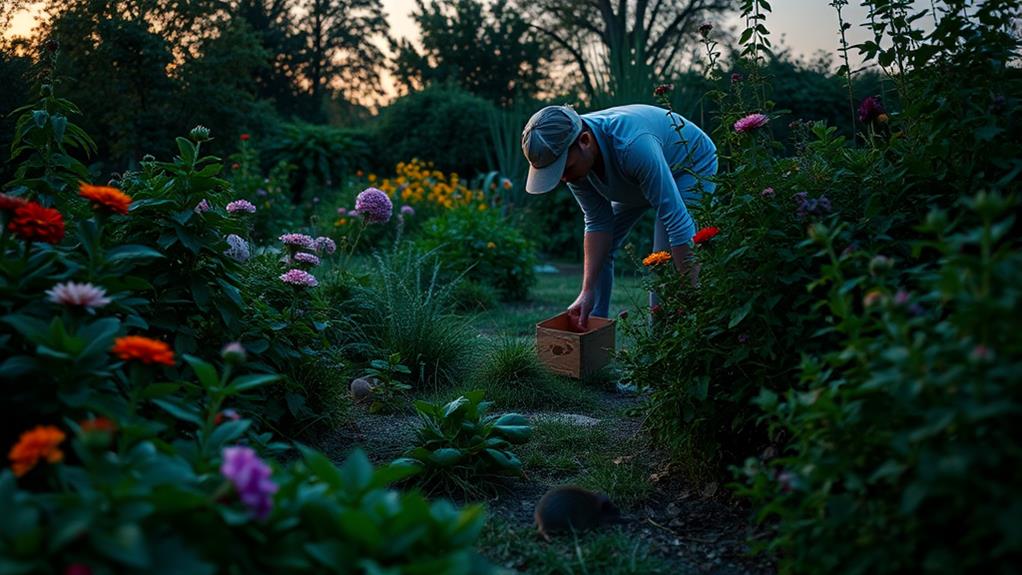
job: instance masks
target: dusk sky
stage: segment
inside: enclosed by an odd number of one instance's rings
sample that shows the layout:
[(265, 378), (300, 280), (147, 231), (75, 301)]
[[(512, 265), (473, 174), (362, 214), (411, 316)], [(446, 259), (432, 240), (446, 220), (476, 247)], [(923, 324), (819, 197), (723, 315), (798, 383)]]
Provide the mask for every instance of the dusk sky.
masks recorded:
[[(771, 33), (771, 38), (776, 46), (782, 42), (791, 48), (795, 54), (810, 56), (819, 50), (834, 52), (839, 45), (837, 33), (838, 27), (835, 11), (829, 4), (830, 0), (775, 0), (772, 4), (774, 12), (768, 16), (766, 24)], [(394, 36), (413, 37), (418, 33), (410, 14), (416, 5), (412, 0), (382, 0)], [(867, 35), (860, 25), (865, 20), (866, 10), (853, 0), (844, 9), (846, 19), (854, 25), (848, 34), (850, 42), (855, 43), (863, 40)], [(18, 14), (7, 34), (26, 34), (31, 28), (35, 18), (34, 10)], [(922, 6), (929, 3), (923, 0), (916, 3)], [(389, 92), (393, 89), (389, 85), (384, 88)], [(859, 60), (853, 59), (853, 65), (857, 65)]]

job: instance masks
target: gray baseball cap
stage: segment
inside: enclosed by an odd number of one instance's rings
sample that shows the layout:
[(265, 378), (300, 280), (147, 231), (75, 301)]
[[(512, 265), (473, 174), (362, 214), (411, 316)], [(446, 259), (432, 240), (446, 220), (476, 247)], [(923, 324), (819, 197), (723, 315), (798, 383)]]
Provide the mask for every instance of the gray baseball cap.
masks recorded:
[(568, 155), (568, 149), (582, 131), (583, 123), (579, 115), (569, 106), (547, 106), (535, 113), (530, 119), (523, 130), (521, 143), (523, 152), (530, 164), (526, 185), (526, 191), (531, 194), (541, 194), (555, 189), (563, 174)]

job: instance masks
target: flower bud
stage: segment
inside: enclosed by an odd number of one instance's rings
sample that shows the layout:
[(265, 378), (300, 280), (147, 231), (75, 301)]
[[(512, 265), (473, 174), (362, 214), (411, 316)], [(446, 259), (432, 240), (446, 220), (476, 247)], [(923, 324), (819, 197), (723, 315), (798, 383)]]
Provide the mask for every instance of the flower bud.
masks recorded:
[(872, 258), (869, 265), (869, 271), (872, 276), (878, 276), (893, 268), (893, 261), (892, 259), (882, 255), (877, 255)]
[(230, 342), (224, 346), (221, 352), (222, 358), (230, 364), (235, 365), (243, 363), (246, 361), (246, 351), (240, 342)]
[(190, 137), (197, 142), (201, 142), (206, 141), (210, 139), (210, 130), (202, 125), (196, 125), (189, 133)]

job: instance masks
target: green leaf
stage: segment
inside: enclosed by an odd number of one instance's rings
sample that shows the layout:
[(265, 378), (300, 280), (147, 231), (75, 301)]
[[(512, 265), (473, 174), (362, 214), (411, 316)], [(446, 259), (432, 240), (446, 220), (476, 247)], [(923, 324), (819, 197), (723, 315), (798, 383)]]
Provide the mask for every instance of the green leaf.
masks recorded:
[(214, 366), (196, 357), (186, 354), (182, 357), (189, 363), (202, 385), (207, 391), (219, 385), (219, 377)]
[(728, 325), (728, 329), (734, 328), (736, 326), (747, 316), (751, 309), (753, 303), (753, 299), (750, 299), (740, 308), (733, 310)]
[(176, 140), (179, 150), (181, 158), (186, 164), (191, 165), (195, 162), (196, 150), (194, 144), (189, 140), (183, 137), (177, 137)]
[(134, 524), (123, 524), (117, 526), (110, 532), (95, 530), (90, 531), (90, 537), (93, 548), (110, 559), (131, 567), (143, 569), (148, 569), (150, 565), (150, 558), (143, 533), (140, 527)]
[(252, 421), (245, 419), (241, 419), (236, 421), (228, 421), (216, 427), (209, 437), (207, 448), (213, 452), (219, 451), (220, 447), (241, 437), (251, 425)]
[(146, 260), (166, 257), (162, 253), (150, 247), (143, 245), (128, 244), (118, 246), (107, 251), (104, 255), (105, 259), (110, 262), (114, 262), (130, 260)]
[(51, 121), (51, 127), (54, 139), (59, 144), (63, 142), (65, 133), (67, 126), (67, 119), (65, 116), (57, 114), (52, 116)]
[(436, 464), (443, 467), (449, 466), (459, 462), (464, 456), (464, 454), (462, 450), (454, 448), (441, 448), (434, 451), (433, 452), (430, 458)]
[(485, 451), (492, 459), (502, 467), (506, 469), (516, 471), (521, 469), (521, 462), (513, 453), (505, 451), (500, 451), (490, 448), (486, 448)]
[(152, 402), (177, 419), (194, 424), (201, 427), (203, 424), (203, 420), (195, 407), (190, 405), (183, 405), (179, 403), (180, 399), (154, 399)]
[(281, 380), (281, 376), (276, 374), (257, 374), (255, 375), (248, 375), (239, 377), (233, 380), (228, 386), (228, 390), (232, 393), (238, 393), (252, 389), (270, 383)]
[(331, 487), (335, 491), (342, 491), (344, 488), (344, 481), (340, 470), (328, 459), (322, 453), (304, 446), (299, 446), (300, 451), (303, 453), (305, 464), (314, 475), (320, 480)]
[(373, 477), (373, 467), (364, 451), (357, 449), (341, 464), (340, 471), (342, 479), (349, 490), (361, 491), (371, 484)]

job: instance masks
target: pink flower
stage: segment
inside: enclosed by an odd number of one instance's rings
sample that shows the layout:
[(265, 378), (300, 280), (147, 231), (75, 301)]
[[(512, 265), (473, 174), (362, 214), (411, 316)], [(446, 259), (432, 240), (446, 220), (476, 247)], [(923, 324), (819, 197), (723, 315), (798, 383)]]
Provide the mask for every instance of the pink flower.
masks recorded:
[(415, 209), (411, 206), (406, 204), (401, 206), (400, 213), (401, 215), (410, 217), (415, 215)]
[(256, 206), (244, 199), (240, 199), (230, 202), (225, 208), (228, 213), (256, 213)]
[(205, 213), (211, 209), (210, 205), (206, 199), (203, 199), (195, 206), (193, 211), (196, 213)]
[(296, 286), (303, 287), (316, 287), (318, 283), (317, 279), (311, 274), (303, 270), (297, 269), (292, 269), (279, 276), (279, 279), (285, 283)]
[(316, 255), (306, 252), (299, 252), (294, 254), (293, 259), (295, 261), (312, 266), (319, 265), (320, 259)]
[(393, 205), (386, 193), (376, 188), (370, 187), (361, 192), (356, 199), (355, 208), (359, 213), (367, 222), (380, 223), (385, 223), (390, 220), (393, 209)]
[(337, 212), (338, 216), (343, 216), (347, 214), (347, 209), (344, 207), (339, 207), (338, 209), (337, 207)]
[(309, 249), (313, 247), (314, 240), (308, 235), (296, 233), (288, 233), (280, 236), (279, 240), (286, 245)]
[(770, 198), (774, 197), (775, 193), (775, 191), (772, 187), (768, 187), (763, 189), (761, 193), (761, 197), (766, 198)]
[(743, 133), (760, 128), (767, 124), (770, 118), (764, 114), (757, 113), (753, 114), (750, 114), (734, 123), (734, 130), (738, 133)]
[(243, 363), (246, 359), (246, 351), (240, 342), (234, 341), (226, 344), (221, 351), (221, 355), (228, 363), (237, 364)]
[(66, 282), (55, 286), (46, 292), (51, 302), (69, 306), (83, 307), (93, 309), (105, 306), (111, 302), (103, 288), (97, 287), (90, 283), (82, 283)]

